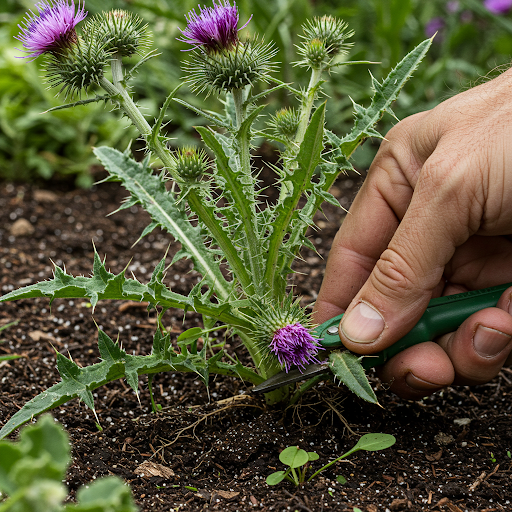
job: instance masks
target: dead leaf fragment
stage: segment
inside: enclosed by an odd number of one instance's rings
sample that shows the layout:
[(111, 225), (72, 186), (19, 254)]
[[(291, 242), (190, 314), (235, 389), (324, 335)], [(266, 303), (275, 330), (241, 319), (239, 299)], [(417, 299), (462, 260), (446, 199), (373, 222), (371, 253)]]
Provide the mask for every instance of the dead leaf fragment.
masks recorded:
[(36, 202), (43, 203), (54, 203), (58, 201), (59, 199), (58, 195), (51, 191), (42, 189), (38, 189), (33, 191), (33, 197)]
[(429, 455), (425, 454), (425, 456), (426, 460), (431, 462), (440, 460), (443, 452), (443, 451), (442, 447), (439, 451), (431, 455)]
[(141, 464), (135, 469), (135, 474), (144, 477), (148, 478), (157, 476), (158, 477), (162, 477), (168, 479), (170, 479), (175, 476), (174, 471), (170, 468), (154, 462), (150, 461), (146, 461)]
[(33, 341), (37, 342), (41, 340), (50, 341), (54, 341), (55, 339), (52, 334), (44, 332), (39, 330), (35, 330), (28, 333), (28, 335)]
[(10, 233), (15, 237), (19, 237), (28, 236), (32, 235), (34, 233), (35, 229), (29, 221), (23, 218), (20, 218), (13, 223), (10, 229)]
[(215, 490), (214, 493), (214, 495), (220, 496), (222, 498), (229, 500), (234, 498), (240, 494), (241, 493), (233, 491)]
[(441, 432), (440, 432), (435, 436), (434, 440), (438, 446), (446, 446), (450, 444), (454, 441), (454, 437), (451, 435)]

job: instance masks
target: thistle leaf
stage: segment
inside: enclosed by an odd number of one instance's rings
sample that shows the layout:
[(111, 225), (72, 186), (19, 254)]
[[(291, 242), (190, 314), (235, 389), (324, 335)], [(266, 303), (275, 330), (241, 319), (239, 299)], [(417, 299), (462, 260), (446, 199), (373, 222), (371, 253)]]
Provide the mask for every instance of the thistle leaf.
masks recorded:
[(200, 228), (191, 224), (184, 208), (179, 206), (174, 196), (166, 190), (165, 185), (162, 178), (152, 173), (146, 162), (142, 164), (135, 161), (117, 150), (107, 147), (94, 148), (94, 153), (110, 173), (109, 181), (121, 181), (123, 185), (140, 203), (150, 215), (152, 219), (151, 229), (158, 225), (174, 236), (174, 238), (180, 242), (195, 266), (196, 270), (202, 274), (209, 285), (223, 297), (229, 296), (231, 285), (225, 280), (214, 258), (205, 245)]
[(375, 136), (382, 137), (373, 128), (385, 112), (391, 108), (391, 104), (396, 100), (399, 92), (403, 86), (412, 75), (427, 52), (432, 42), (430, 38), (421, 43), (407, 55), (402, 60), (389, 74), (387, 78), (380, 84), (372, 75), (372, 83), (375, 92), (370, 106), (366, 108), (354, 103), (355, 123), (354, 127), (350, 133), (341, 140), (340, 148), (344, 155), (349, 157), (361, 142), (366, 138), (370, 136)]
[[(103, 385), (124, 377), (132, 389), (137, 392), (139, 375), (169, 371), (195, 372), (207, 385), (209, 373), (216, 373), (238, 377), (255, 384), (260, 384), (264, 379), (253, 371), (239, 364), (221, 363), (222, 352), (206, 360), (201, 355), (187, 354), (186, 356), (179, 354), (168, 355), (159, 351), (146, 356), (135, 356), (127, 354), (122, 351), (123, 356), (121, 360), (115, 360), (116, 353), (115, 344), (106, 334), (102, 332), (101, 337), (104, 345), (109, 347), (109, 356), (98, 363), (87, 367), (81, 368), (61, 354), (57, 353), (57, 362), (62, 381), (43, 392), (28, 402), (8, 420), (0, 431), (0, 439), (4, 438), (14, 430), (38, 415), (61, 405), (73, 399), (80, 398), (94, 411), (93, 390)], [(158, 340), (156, 345), (162, 346), (167, 345), (168, 335), (163, 338), (155, 335)]]
[(372, 403), (378, 404), (377, 398), (367, 378), (358, 356), (348, 351), (343, 351), (335, 350), (329, 356), (329, 360), (331, 364), (331, 369), (335, 377), (341, 381), (349, 389), (362, 399)]
[(205, 297), (189, 295), (188, 297), (171, 291), (162, 283), (163, 272), (165, 267), (164, 258), (157, 266), (147, 286), (134, 279), (126, 278), (123, 271), (116, 275), (107, 271), (99, 256), (95, 253), (95, 272), (92, 277), (74, 276), (66, 274), (62, 268), (55, 267), (54, 278), (18, 289), (0, 297), (0, 302), (4, 302), (27, 298), (48, 297), (52, 301), (57, 298), (88, 298), (94, 306), (98, 300), (130, 300), (139, 302), (146, 301), (152, 306), (159, 306), (164, 309), (175, 308), (193, 310), (232, 325), (242, 328), (246, 328), (250, 326), (248, 322), (235, 315), (233, 310), (228, 303), (214, 304)]
[[(273, 227), (269, 242), (267, 261), (264, 280), (268, 283), (274, 283), (276, 271), (284, 237), (290, 231), (290, 224), (293, 217), (297, 217), (295, 210), (304, 191), (312, 187), (311, 182), (313, 174), (321, 159), (321, 154), (323, 147), (323, 137), (325, 114), (325, 103), (316, 109), (307, 128), (304, 139), (300, 147), (297, 157), (299, 169), (289, 175), (282, 183), (282, 190), (286, 190), (286, 193), (282, 194), (279, 202), (275, 210), (275, 216), (271, 223)], [(281, 273), (280, 277), (285, 278)], [(296, 232), (294, 227), (292, 231)]]

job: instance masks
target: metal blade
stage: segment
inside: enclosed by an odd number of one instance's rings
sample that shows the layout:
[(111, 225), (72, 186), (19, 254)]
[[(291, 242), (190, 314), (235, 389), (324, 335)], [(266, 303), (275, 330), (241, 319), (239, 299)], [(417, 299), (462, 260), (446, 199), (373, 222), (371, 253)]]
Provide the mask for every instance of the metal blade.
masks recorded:
[(302, 380), (306, 380), (312, 377), (323, 374), (327, 374), (330, 372), (328, 363), (322, 364), (312, 364), (307, 366), (306, 369), (301, 372), (299, 369), (295, 369), (288, 372), (282, 371), (268, 379), (251, 390), (254, 394), (263, 393), (272, 391), (286, 385), (294, 383)]

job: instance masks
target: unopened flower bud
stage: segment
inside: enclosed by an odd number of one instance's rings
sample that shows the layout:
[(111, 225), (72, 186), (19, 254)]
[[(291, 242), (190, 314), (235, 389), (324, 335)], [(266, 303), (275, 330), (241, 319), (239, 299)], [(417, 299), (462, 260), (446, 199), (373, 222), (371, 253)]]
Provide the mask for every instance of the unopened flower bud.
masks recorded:
[(303, 27), (304, 35), (300, 36), (303, 40), (302, 44), (298, 47), (298, 52), (304, 59), (297, 64), (318, 69), (329, 63), (336, 55), (346, 53), (352, 44), (345, 43), (345, 40), (353, 35), (353, 31), (345, 32), (348, 26), (346, 22), (330, 16), (324, 16), (307, 22)]
[(104, 12), (94, 17), (85, 27), (85, 31), (93, 36), (98, 44), (102, 45), (107, 53), (116, 53), (122, 56), (130, 56), (141, 51), (147, 47), (149, 43), (149, 35), (146, 24), (144, 26), (141, 18), (125, 10), (116, 9), (108, 12)]
[(91, 44), (88, 37), (78, 39), (77, 43), (64, 55), (54, 56), (50, 57), (46, 64), (46, 74), (48, 83), (53, 87), (61, 86), (61, 91), (67, 96), (76, 94), (80, 95), (81, 91), (86, 89), (91, 85), (99, 82), (103, 75), (104, 68), (108, 61), (108, 56), (101, 46), (95, 44)]
[(309, 41), (304, 44), (304, 58), (312, 68), (319, 69), (328, 60), (329, 54), (325, 44), (322, 40), (316, 38)]
[(269, 124), (273, 128), (275, 133), (288, 139), (292, 139), (295, 135), (299, 124), (300, 114), (296, 109), (284, 108), (276, 112), (275, 116), (273, 116)]
[(183, 181), (194, 181), (198, 179), (207, 171), (209, 166), (206, 153), (202, 150), (197, 151), (194, 147), (186, 147), (178, 150), (176, 156), (176, 172)]

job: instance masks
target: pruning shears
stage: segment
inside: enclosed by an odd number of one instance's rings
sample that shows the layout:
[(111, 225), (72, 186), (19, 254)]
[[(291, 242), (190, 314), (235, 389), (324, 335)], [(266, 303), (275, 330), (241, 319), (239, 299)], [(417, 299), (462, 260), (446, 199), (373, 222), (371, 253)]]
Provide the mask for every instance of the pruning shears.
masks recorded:
[[(432, 299), (423, 315), (411, 331), (393, 345), (378, 353), (362, 357), (361, 362), (364, 369), (369, 369), (383, 364), (389, 359), (407, 348), (420, 343), (432, 340), (441, 335), (454, 331), (472, 314), (482, 309), (496, 306), (501, 295), (512, 283)], [(283, 386), (324, 374), (328, 376), (331, 372), (329, 362), (309, 365), (304, 370), (293, 369), (288, 372), (282, 371), (253, 388), (251, 392), (258, 393), (269, 392)], [(323, 323), (314, 329), (313, 336), (318, 338), (320, 345), (327, 350), (331, 350), (344, 347), (339, 337), (338, 326), (343, 315), (343, 313)]]

